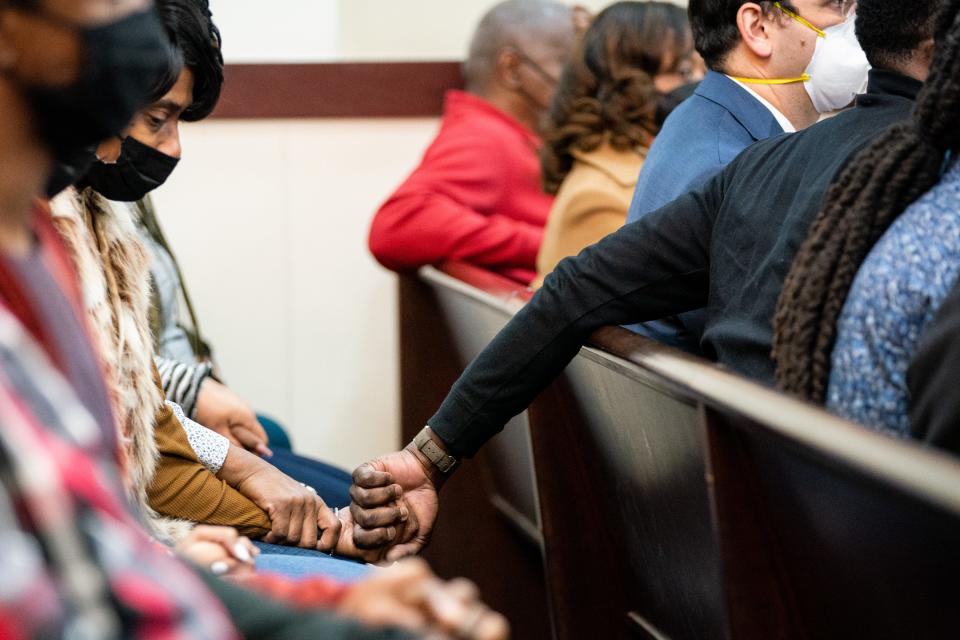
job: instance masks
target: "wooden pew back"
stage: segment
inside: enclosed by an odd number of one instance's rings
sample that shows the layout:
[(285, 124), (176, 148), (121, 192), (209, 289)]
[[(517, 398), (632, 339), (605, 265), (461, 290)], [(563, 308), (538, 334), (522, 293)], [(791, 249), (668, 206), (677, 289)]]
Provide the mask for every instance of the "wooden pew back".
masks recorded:
[[(540, 396), (523, 418), (483, 455), (489, 502), (521, 533), (526, 527), (543, 550), (552, 637), (565, 639), (598, 638), (948, 638), (960, 624), (955, 577), (960, 569), (960, 465), (954, 459), (870, 432), (730, 374), (713, 365), (650, 342), (618, 327), (599, 331), (561, 377)], [(433, 302), (421, 300), (421, 318), (434, 314), (435, 325), (420, 343), (404, 341), (405, 348), (453, 349), (464, 367), (528, 296), (522, 288), (468, 266), (423, 269), (416, 285), (433, 296)], [(441, 389), (405, 388), (403, 394), (432, 395), (429, 410), (433, 411), (455, 377), (452, 364)], [(442, 519), (477, 506), (443, 498)], [(506, 553), (494, 567), (502, 581), (512, 581), (512, 562)], [(445, 331), (453, 348), (437, 337)]]

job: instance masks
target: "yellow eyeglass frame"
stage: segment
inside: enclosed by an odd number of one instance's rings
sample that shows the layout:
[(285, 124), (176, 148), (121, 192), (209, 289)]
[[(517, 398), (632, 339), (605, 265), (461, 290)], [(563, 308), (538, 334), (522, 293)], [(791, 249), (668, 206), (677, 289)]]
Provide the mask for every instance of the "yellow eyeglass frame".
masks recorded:
[(795, 12), (784, 7), (781, 2), (774, 2), (774, 6), (794, 20), (814, 31), (820, 38), (826, 38), (827, 33), (823, 30), (817, 27), (807, 20)]

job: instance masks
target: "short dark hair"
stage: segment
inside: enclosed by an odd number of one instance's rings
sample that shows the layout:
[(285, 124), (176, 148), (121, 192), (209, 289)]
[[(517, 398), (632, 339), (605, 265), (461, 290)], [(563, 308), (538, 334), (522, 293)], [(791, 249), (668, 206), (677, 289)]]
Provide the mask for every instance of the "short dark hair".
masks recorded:
[[(649, 147), (658, 130), (655, 115), (658, 103), (654, 80), (659, 72), (672, 71), (692, 55), (691, 35), (684, 10), (671, 3), (659, 1), (621, 1), (607, 7), (593, 21), (563, 72), (548, 114), (541, 157), (545, 191), (555, 195), (574, 164), (574, 152), (594, 152), (606, 140), (618, 151)], [(673, 68), (664, 69), (666, 61), (672, 61)]]
[(184, 66), (192, 72), (194, 77), (193, 102), (181, 117), (186, 121), (199, 121), (210, 115), (218, 103), (224, 80), (221, 33), (213, 22), (208, 0), (156, 0), (155, 5), (168, 37), (177, 55), (151, 93), (151, 101), (158, 100), (170, 90), (176, 82)]
[[(737, 23), (737, 15), (741, 6), (753, 0), (689, 0), (688, 15), (694, 39), (695, 46), (709, 68), (715, 70), (719, 70), (724, 60), (741, 39)], [(773, 9), (773, 2), (769, 0), (757, 0), (765, 10)], [(793, 9), (791, 3), (786, 1), (781, 3), (788, 9)]]
[(857, 37), (872, 66), (890, 69), (907, 60), (925, 40), (933, 39), (938, 17), (944, 5), (944, 0), (859, 0), (858, 4), (856, 26)]
[[(858, 0), (856, 29), (858, 39), (872, 65), (883, 68), (894, 67), (909, 57), (922, 42), (933, 37), (935, 25), (944, 0)], [(696, 48), (709, 68), (719, 70), (725, 58), (741, 39), (736, 22), (739, 8), (749, 0), (690, 0), (688, 11)], [(760, 5), (769, 10), (773, 8), (773, 1), (759, 0)], [(785, 8), (797, 11), (789, 2), (781, 2)]]

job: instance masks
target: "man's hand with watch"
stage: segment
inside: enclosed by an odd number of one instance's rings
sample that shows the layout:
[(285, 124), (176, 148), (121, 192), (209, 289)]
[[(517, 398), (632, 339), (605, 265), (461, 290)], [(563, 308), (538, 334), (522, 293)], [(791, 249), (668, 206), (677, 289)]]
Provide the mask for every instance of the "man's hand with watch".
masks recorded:
[(353, 542), (362, 549), (383, 549), (385, 561), (391, 562), (420, 552), (429, 540), (438, 513), (438, 491), (447, 478), (453, 473), (460, 461), (448, 453), (443, 442), (426, 426), (408, 446), (401, 451), (378, 458), (359, 467), (353, 475), (351, 514), (355, 524)]

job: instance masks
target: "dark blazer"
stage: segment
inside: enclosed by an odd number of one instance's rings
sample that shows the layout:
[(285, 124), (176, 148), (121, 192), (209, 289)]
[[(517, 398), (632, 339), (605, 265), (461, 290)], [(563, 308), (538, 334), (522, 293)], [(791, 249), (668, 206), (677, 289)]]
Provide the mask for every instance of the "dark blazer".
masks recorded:
[(628, 222), (633, 222), (645, 215), (669, 203), (682, 194), (700, 185), (721, 170), (752, 143), (783, 133), (782, 128), (769, 110), (745, 89), (722, 73), (709, 71), (691, 98), (682, 103), (668, 118), (653, 144), (640, 175), (628, 215)]
[[(783, 129), (768, 108), (742, 87), (722, 73), (710, 71), (692, 96), (678, 107), (666, 121), (650, 150), (647, 162), (641, 172), (628, 214), (627, 223), (633, 222), (669, 203), (684, 193), (699, 186), (722, 169), (752, 143), (783, 133)], [(698, 353), (706, 319), (702, 310), (681, 316), (627, 327), (637, 333), (693, 353)]]
[(908, 372), (907, 383), (911, 398), (910, 403), (911, 433), (915, 438), (956, 453), (960, 453), (960, 394), (957, 389), (960, 378), (960, 283), (942, 305), (933, 324), (927, 330)]
[(822, 206), (827, 189), (844, 165), (889, 125), (908, 119), (921, 83), (903, 76), (875, 69), (867, 93), (858, 99), (856, 107), (802, 131), (754, 144), (701, 187), (614, 233), (575, 258), (563, 260), (539, 292), (467, 369), (429, 424), (457, 455), (470, 455), (526, 406), (566, 366), (596, 329), (606, 325), (642, 322), (705, 307), (707, 315), (703, 344), (706, 355), (749, 377), (768, 383), (773, 382), (772, 320), (782, 284), (799, 247)]

